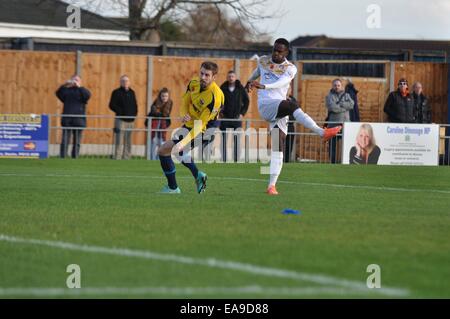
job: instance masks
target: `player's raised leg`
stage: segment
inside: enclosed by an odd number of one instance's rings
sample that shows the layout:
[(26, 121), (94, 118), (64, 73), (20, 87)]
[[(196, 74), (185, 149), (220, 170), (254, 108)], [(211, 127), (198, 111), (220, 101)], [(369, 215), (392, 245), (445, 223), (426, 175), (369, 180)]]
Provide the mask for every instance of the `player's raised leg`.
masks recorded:
[(314, 132), (322, 137), (326, 141), (335, 136), (339, 133), (343, 126), (338, 126), (331, 128), (326, 128), (324, 129), (318, 126), (316, 122), (306, 113), (302, 110), (298, 104), (292, 101), (282, 100), (278, 108), (277, 118), (281, 118), (292, 115), (296, 121)]

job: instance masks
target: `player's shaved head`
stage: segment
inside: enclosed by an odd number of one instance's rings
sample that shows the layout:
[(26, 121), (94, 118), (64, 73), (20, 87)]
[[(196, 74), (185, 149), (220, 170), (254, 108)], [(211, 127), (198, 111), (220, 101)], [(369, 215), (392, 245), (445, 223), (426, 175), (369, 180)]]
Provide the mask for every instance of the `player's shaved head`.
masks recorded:
[(283, 63), (289, 54), (289, 41), (283, 38), (280, 38), (275, 41), (272, 54), (272, 61), (279, 64)]
[(283, 38), (277, 38), (279, 39), (275, 40), (275, 44), (282, 44), (286, 46), (286, 48), (288, 48), (289, 50), (290, 45), (289, 41), (287, 39)]

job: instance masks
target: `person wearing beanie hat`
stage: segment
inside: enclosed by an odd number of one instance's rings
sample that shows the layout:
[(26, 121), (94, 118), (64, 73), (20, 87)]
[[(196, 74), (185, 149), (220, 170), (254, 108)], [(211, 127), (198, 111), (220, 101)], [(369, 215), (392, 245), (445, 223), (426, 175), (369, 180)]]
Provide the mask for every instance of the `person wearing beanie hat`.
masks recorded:
[(397, 123), (415, 123), (414, 110), (414, 100), (412, 96), (409, 92), (408, 86), (408, 82), (405, 78), (401, 78), (398, 82), (398, 86), (397, 90), (390, 93), (385, 103), (384, 107), (384, 111), (387, 115), (388, 118), (388, 122)]

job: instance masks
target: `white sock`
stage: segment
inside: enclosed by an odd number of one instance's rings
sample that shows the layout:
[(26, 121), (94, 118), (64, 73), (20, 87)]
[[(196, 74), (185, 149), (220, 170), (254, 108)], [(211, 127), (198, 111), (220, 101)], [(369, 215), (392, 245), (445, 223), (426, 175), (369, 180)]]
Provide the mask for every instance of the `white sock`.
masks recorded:
[(283, 152), (279, 152), (273, 151), (271, 152), (270, 171), (270, 175), (269, 186), (275, 186), (276, 183), (281, 171), (283, 163)]
[(293, 116), (295, 117), (296, 121), (317, 134), (321, 136), (325, 135), (324, 134), (324, 129), (320, 128), (313, 119), (299, 108), (295, 111), (294, 110)]

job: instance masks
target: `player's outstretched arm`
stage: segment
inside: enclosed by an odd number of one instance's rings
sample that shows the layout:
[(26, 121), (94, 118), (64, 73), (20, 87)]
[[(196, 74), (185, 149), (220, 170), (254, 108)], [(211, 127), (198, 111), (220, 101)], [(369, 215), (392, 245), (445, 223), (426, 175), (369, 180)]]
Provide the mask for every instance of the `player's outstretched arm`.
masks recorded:
[(260, 73), (259, 68), (258, 66), (253, 72), (252, 74), (248, 80), (246, 85), (245, 88), (248, 91), (246, 92), (251, 92), (251, 91), (253, 88), (253, 84), (252, 84), (256, 79), (260, 77)]
[(298, 70), (294, 67), (290, 67), (276, 82), (265, 85), (265, 89), (275, 89), (282, 88), (290, 84), (291, 82), (294, 78)]
[[(194, 121), (194, 127), (190, 131), (175, 147), (175, 152), (179, 152), (193, 140), (201, 133), (205, 130), (207, 125), (209, 121), (213, 120), (216, 116), (220, 109), (220, 103), (218, 101), (211, 112), (209, 108), (205, 108), (200, 115), (198, 120)], [(202, 123), (199, 126), (198, 123)]]

